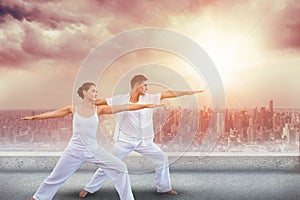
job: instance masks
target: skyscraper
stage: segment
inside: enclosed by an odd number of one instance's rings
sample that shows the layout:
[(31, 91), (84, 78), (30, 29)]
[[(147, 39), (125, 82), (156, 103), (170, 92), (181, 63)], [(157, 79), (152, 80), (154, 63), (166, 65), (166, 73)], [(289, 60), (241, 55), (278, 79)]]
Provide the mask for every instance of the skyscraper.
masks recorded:
[(273, 120), (274, 116), (273, 104), (273, 100), (270, 100), (269, 103), (269, 120), (268, 118), (269, 123), (268, 123), (271, 129), (274, 130)]
[(248, 142), (254, 144), (256, 141), (256, 133), (254, 129), (254, 121), (252, 117), (250, 117), (249, 120), (249, 126), (247, 131), (248, 133)]
[(273, 117), (274, 112), (273, 107), (273, 100), (270, 100), (269, 103), (269, 111)]

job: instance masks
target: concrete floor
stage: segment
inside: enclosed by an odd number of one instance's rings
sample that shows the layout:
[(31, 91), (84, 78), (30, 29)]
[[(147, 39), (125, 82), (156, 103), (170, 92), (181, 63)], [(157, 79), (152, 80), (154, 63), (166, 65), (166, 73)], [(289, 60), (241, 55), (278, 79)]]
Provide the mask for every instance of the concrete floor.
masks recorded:
[[(238, 200), (261, 200), (275, 199), (282, 200), (300, 200), (300, 175), (299, 171), (287, 170), (229, 170), (225, 170), (171, 170), (171, 178), (173, 187), (179, 194), (175, 196), (169, 195), (157, 194), (155, 188), (155, 182), (154, 173), (130, 174), (133, 192), (136, 199), (147, 200), (153, 200), (157, 199), (166, 200), (196, 200), (200, 199), (207, 200), (227, 200), (231, 199)], [(16, 171), (0, 170), (0, 200), (29, 200), (42, 181), (51, 172), (48, 170), (40, 170), (36, 171), (32, 170)], [(93, 175), (93, 171), (89, 170), (79, 170), (62, 186), (53, 199), (60, 200), (73, 200), (80, 199), (78, 193)], [(119, 199), (118, 195), (112, 183), (109, 179), (100, 190), (93, 194), (89, 194), (85, 199), (90, 200), (98, 199), (107, 200)]]

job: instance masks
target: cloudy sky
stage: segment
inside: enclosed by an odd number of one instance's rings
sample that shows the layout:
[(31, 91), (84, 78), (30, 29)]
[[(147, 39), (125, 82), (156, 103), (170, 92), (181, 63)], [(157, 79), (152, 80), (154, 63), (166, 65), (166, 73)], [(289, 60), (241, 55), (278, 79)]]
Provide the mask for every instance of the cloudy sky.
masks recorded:
[[(216, 0), (132, 0), (128, 1), (116, 0), (88, 0), (84, 1), (58, 0), (50, 1), (26, 0), (22, 1), (14, 0), (0, 0), (0, 109), (57, 108), (71, 103), (74, 83), (79, 69), (85, 59), (101, 42), (105, 41), (122, 32), (137, 28), (150, 27), (168, 28), (183, 34), (195, 41), (206, 51), (217, 67), (225, 89), (227, 107), (234, 107), (238, 108), (259, 106), (267, 106), (269, 100), (274, 99), (274, 107), (300, 108), (300, 48), (300, 4), (295, 0), (230, 0), (226, 1)], [(140, 50), (122, 56), (110, 65), (108, 70), (103, 74), (99, 83), (100, 96), (109, 96), (111, 89), (115, 87), (122, 77), (134, 68), (138, 74), (138, 66), (149, 63), (156, 63), (166, 66), (180, 74), (186, 79), (193, 89), (202, 88), (203, 84), (199, 77), (194, 77), (192, 67), (177, 57), (167, 52), (151, 50)], [(168, 78), (167, 73), (158, 74), (162, 78)]]

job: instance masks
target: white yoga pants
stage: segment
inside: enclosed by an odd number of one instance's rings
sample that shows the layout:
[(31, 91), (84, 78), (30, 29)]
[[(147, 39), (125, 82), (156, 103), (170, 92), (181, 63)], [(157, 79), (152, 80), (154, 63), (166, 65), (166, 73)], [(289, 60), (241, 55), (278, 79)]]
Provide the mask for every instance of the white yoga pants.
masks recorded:
[(61, 157), (53, 170), (49, 176), (45, 179), (36, 192), (33, 197), (37, 200), (51, 200), (57, 191), (66, 180), (84, 163), (87, 162), (95, 163), (96, 164), (103, 169), (103, 173), (112, 180), (118, 193), (121, 200), (132, 200), (134, 199), (131, 188), (130, 181), (126, 164), (111, 154), (107, 151), (103, 149), (99, 150), (97, 155), (93, 155), (87, 151), (80, 151), (72, 150), (67, 148), (63, 153)]
[[(155, 144), (151, 141), (146, 143), (142, 141), (138, 142), (129, 142), (118, 140), (112, 147), (111, 153), (122, 160), (127, 156), (130, 152), (135, 151), (141, 154), (150, 160), (154, 164), (155, 168), (155, 173), (157, 192), (161, 193), (166, 192), (171, 190), (171, 185), (169, 169), (168, 160), (167, 155)], [(94, 193), (95, 191), (99, 190), (102, 185), (107, 177), (107, 175), (103, 169), (99, 168), (95, 173), (91, 181), (86, 185), (84, 189), (90, 193)]]

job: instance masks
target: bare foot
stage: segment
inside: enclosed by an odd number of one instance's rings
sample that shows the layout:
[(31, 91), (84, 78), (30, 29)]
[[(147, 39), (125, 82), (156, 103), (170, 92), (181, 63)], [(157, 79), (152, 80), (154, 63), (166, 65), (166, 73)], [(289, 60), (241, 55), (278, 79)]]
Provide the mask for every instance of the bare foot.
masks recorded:
[(83, 189), (79, 194), (80, 199), (81, 198), (84, 198), (88, 193), (89, 192)]
[(32, 196), (31, 200), (35, 200)]
[(170, 191), (164, 193), (166, 194), (175, 195), (179, 194), (174, 190), (170, 190)]

